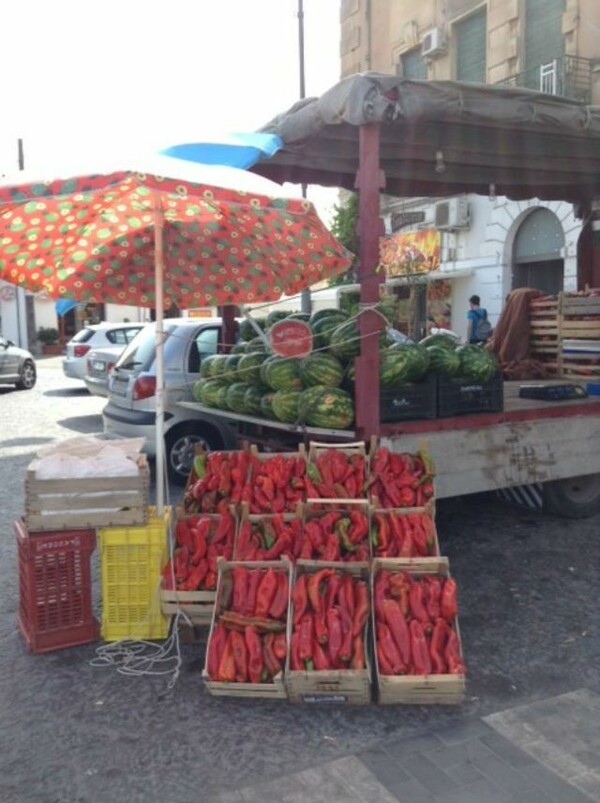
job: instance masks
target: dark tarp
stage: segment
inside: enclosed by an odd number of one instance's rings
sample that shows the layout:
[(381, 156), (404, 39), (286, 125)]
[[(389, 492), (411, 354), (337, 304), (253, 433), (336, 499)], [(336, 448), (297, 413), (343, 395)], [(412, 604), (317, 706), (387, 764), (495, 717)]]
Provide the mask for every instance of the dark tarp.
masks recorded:
[[(443, 81), (417, 81), (372, 72), (347, 77), (318, 98), (304, 99), (263, 127), (263, 131), (278, 134), (284, 147), (273, 156), (258, 163), (253, 169), (272, 180), (354, 189), (358, 163), (359, 126), (366, 123), (381, 122), (380, 159), (386, 182), (384, 193), (400, 197), (443, 196), (466, 192), (488, 195), (492, 183), (496, 193), (514, 199), (533, 198), (585, 202), (600, 195), (600, 108), (530, 90)], [(436, 172), (436, 153), (441, 150), (445, 171)]]

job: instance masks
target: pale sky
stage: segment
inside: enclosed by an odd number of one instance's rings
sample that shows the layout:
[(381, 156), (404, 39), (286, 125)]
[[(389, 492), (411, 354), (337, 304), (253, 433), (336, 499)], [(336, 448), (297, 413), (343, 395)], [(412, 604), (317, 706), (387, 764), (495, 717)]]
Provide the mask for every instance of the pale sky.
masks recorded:
[[(17, 168), (17, 138), (24, 139), (26, 168), (46, 172), (67, 156), (83, 163), (97, 154), (125, 158), (203, 136), (210, 132), (254, 131), (300, 98), (297, 0), (25, 0), (3, 3), (0, 36), (0, 72), (2, 79), (0, 146), (0, 172), (11, 174)], [(304, 0), (305, 68), (306, 96), (319, 95), (339, 80), (340, 0)], [(335, 200), (330, 191), (309, 189), (309, 196), (322, 212)]]

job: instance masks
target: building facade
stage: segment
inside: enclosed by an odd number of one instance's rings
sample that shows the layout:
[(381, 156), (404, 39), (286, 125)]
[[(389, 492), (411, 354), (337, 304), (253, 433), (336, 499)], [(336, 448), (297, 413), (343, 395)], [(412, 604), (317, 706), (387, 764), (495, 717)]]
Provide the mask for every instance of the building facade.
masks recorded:
[[(507, 85), (551, 93), (593, 104), (600, 104), (600, 2), (594, 0), (353, 0), (341, 0), (341, 76), (366, 71), (393, 73), (409, 79), (448, 80)], [(543, 203), (534, 197), (526, 202), (515, 202), (496, 196), (493, 183), (488, 196), (471, 195), (453, 198), (404, 199), (384, 197), (382, 208), (388, 234), (434, 228), (439, 232), (440, 264), (434, 275), (443, 278), (447, 289), (446, 320), (454, 331), (465, 335), (467, 300), (474, 292), (480, 296), (494, 323), (510, 290), (531, 285), (549, 293), (600, 285), (588, 255), (592, 235), (590, 223), (581, 219), (572, 205), (563, 202)], [(424, 288), (420, 316), (414, 334), (423, 334), (433, 318), (426, 310), (430, 293)]]

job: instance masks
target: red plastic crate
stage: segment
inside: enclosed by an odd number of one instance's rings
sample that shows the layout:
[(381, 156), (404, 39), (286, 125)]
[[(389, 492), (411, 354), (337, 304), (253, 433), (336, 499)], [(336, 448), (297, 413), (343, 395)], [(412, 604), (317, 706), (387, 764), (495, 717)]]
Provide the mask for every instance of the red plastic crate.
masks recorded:
[(75, 530), (55, 532), (29, 533), (21, 519), (14, 522), (17, 542), (19, 583), (19, 600), (18, 625), (30, 652), (41, 653), (95, 641), (99, 636), (99, 626), (92, 614), (90, 558), (96, 544), (95, 530)]

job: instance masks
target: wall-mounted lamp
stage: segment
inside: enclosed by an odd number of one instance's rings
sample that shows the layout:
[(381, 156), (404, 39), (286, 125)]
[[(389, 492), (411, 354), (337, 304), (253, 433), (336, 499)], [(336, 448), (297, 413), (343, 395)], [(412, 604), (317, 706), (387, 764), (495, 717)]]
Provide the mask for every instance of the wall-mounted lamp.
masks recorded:
[(495, 183), (490, 183), (489, 188), (489, 198), (490, 202), (494, 202), (496, 199), (496, 187)]
[(446, 170), (446, 165), (444, 159), (443, 151), (439, 149), (436, 153), (435, 171), (438, 173), (444, 173)]

